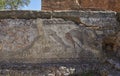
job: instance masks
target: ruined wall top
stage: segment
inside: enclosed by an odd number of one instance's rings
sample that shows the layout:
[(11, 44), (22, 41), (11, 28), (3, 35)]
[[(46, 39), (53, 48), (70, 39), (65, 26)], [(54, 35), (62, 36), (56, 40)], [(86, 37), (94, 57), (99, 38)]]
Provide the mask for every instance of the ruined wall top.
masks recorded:
[(58, 18), (73, 17), (80, 17), (78, 16), (83, 17), (102, 17), (100, 16), (104, 17), (108, 16), (106, 17), (112, 17), (118, 14), (119, 16), (120, 14), (113, 11), (95, 11), (83, 10), (85, 11), (79, 10), (81, 11), (73, 10), (65, 10), (59, 11), (59, 10), (51, 12), (52, 11), (31, 11), (25, 10), (27, 11), (23, 10), (9, 10), (7, 11), (0, 11), (0, 19), (35, 19), (39, 18), (44, 19), (50, 19), (51, 17), (54, 18)]
[(119, 8), (120, 4), (120, 0), (42, 0), (42, 10), (74, 10), (85, 9), (89, 9), (89, 8), (93, 10), (109, 10), (116, 11), (120, 11), (120, 6)]

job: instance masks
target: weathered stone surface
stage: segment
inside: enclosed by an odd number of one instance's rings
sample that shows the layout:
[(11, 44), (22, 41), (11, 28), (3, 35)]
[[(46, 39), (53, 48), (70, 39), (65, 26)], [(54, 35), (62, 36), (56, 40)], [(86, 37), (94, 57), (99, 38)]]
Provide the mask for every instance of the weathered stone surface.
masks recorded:
[[(115, 32), (117, 25), (118, 27), (118, 23), (116, 20), (116, 14), (115, 12), (95, 11), (54, 11), (56, 12), (52, 12), (52, 15), (47, 14), (48, 16), (52, 16), (54, 18), (50, 19), (39, 19), (39, 15), (37, 19), (26, 19), (28, 18), (22, 19), (1, 19), (0, 25), (1, 29), (0, 34), (0, 48), (1, 52), (0, 56), (1, 60), (6, 60), (15, 62), (16, 61), (20, 62), (21, 61), (29, 62), (33, 62), (60, 61), (70, 61), (75, 59), (76, 60), (87, 60), (85, 61), (93, 60), (97, 61), (97, 58), (101, 58), (102, 52), (102, 39), (104, 35), (106, 36)], [(7, 14), (10, 14), (9, 18), (11, 18), (15, 11), (12, 11)], [(28, 15), (29, 12), (26, 12), (26, 15)], [(37, 16), (35, 13), (35, 17), (37, 18)], [(80, 21), (75, 21), (78, 19)], [(18, 11), (16, 14), (18, 13), (19, 15)]]
[[(27, 11), (23, 10), (25, 11), (21, 10), (9, 10), (5, 11), (0, 11), (0, 19), (10, 19), (8, 18), (13, 19), (30, 19), (43, 18), (50, 18), (51, 16), (51, 12), (49, 11)], [(4, 15), (3, 16), (3, 14), (4, 14)]]
[[(1, 45), (1, 60), (3, 60), (4, 59), (9, 61), (8, 59), (12, 60), (14, 59), (19, 61), (19, 59), (23, 60), (23, 61), (27, 60), (31, 62), (35, 61), (39, 61), (53, 60), (66, 59), (64, 60), (68, 59), (68, 60), (72, 58), (72, 59), (89, 60), (96, 60), (96, 58), (99, 58), (101, 54), (100, 52), (102, 48), (100, 46), (101, 44), (99, 40), (97, 40), (97, 35), (96, 35), (94, 30), (88, 29), (84, 27), (77, 25), (74, 22), (70, 21), (65, 21), (62, 19), (39, 19), (35, 20), (13, 19), (3, 19), (1, 23), (1, 31), (0, 35)], [(47, 60), (44, 60), (45, 59)]]
[[(92, 75), (94, 75), (99, 76), (99, 75), (98, 73), (94, 73), (94, 71), (96, 71), (94, 67), (88, 64), (74, 65), (70, 65), (69, 63), (69, 66), (59, 65), (57, 65), (57, 66), (53, 64), (52, 65), (46, 64), (48, 65), (44, 64), (46, 65), (34, 64), (35, 65), (26, 64), (22, 64), (20, 65), (14, 64), (12, 68), (8, 69), (4, 68), (5, 66), (3, 65), (2, 69), (4, 70), (0, 70), (0, 75), (5, 75), (12, 76), (10, 75), (15, 76), (25, 76), (23, 75), (28, 76), (74, 76), (78, 75), (76, 76), (84, 75), (88, 75), (92, 73)], [(12, 66), (11, 64), (10, 68)], [(66, 65), (68, 65), (67, 63)], [(94, 70), (91, 70), (92, 69)]]
[[(97, 40), (97, 36), (95, 35), (95, 31), (93, 30), (88, 29), (84, 27), (79, 26), (70, 21), (69, 23), (69, 21), (65, 21), (61, 19), (54, 19), (50, 20), (44, 20), (43, 22), (45, 26), (46, 34), (48, 34), (48, 37), (45, 38), (49, 38), (50, 40), (50, 38), (54, 39), (55, 46), (54, 44), (52, 44), (54, 48), (57, 47), (57, 48), (58, 49), (54, 51), (58, 51), (58, 54), (60, 54), (61, 52), (62, 54), (63, 55), (59, 58), (63, 57), (63, 59), (65, 55), (65, 58), (68, 54), (68, 58), (70, 55), (70, 58), (75, 58), (73, 57), (79, 58), (79, 56), (81, 60), (84, 59), (85, 56), (85, 54), (86, 56), (88, 51), (89, 51), (88, 56), (90, 57), (86, 58), (85, 59), (89, 59), (90, 58), (96, 54), (96, 56), (100, 55), (100, 53), (99, 53), (100, 51), (97, 51), (101, 49), (99, 46), (100, 46)], [(56, 22), (60, 22), (58, 21), (63, 22), (62, 25)], [(64, 49), (63, 53), (62, 53), (63, 52), (59, 49), (60, 47), (63, 51)], [(47, 21), (51, 23), (46, 23)], [(95, 45), (98, 44), (98, 46)], [(59, 48), (58, 48), (57, 46), (59, 46)], [(73, 49), (74, 51), (74, 52), (72, 51)], [(93, 42), (93, 46), (92, 44)], [(56, 55), (58, 56), (60, 55), (58, 55)]]
[(17, 58), (22, 57), (21, 54), (25, 52), (24, 49), (25, 51), (28, 47), (28, 50), (30, 46), (31, 47), (34, 41), (37, 37), (36, 21), (31, 19), (32, 20), (27, 20), (23, 19), (19, 20), (20, 19), (3, 19), (5, 20), (1, 20), (0, 25), (0, 40), (1, 44), (0, 42), (1, 47), (0, 50), (1, 48), (0, 58), (1, 60), (0, 61), (4, 60), (5, 59)]
[(48, 0), (50, 1), (46, 0), (42, 0), (42, 10), (87, 10), (85, 9), (90, 10), (107, 10), (120, 11), (119, 5), (120, 7), (120, 1), (118, 0), (71, 0), (73, 1), (69, 0)]
[(117, 70), (120, 70), (120, 63), (115, 61), (112, 59), (108, 59), (107, 62), (111, 65)]
[[(38, 75), (47, 76), (51, 75), (64, 76), (68, 76), (69, 74), (76, 75), (82, 75), (82, 73), (88, 73), (84, 75), (86, 75), (90, 74), (92, 70), (92, 75), (100, 76), (99, 75), (100, 71), (102, 75), (108, 75), (119, 76), (120, 62), (119, 57), (119, 50), (120, 46), (119, 43), (120, 39), (119, 28), (119, 18), (117, 22), (116, 13), (117, 12), (105, 11), (66, 11), (42, 12), (36, 12), (32, 11), (30, 14), (30, 11), (25, 11), (25, 16), (22, 16), (23, 12), (18, 12), (12, 11), (6, 12), (2, 11), (2, 13), (0, 13), (1, 18), (0, 23), (0, 74), (4, 75), (21, 76), (25, 75), (26, 76), (40, 76)], [(110, 58), (114, 61), (112, 63), (108, 61), (107, 62), (105, 61), (109, 58)], [(106, 48), (106, 44), (112, 46), (110, 47), (111, 51), (108, 46)], [(6, 16), (8, 12), (8, 18), (10, 19), (5, 19), (7, 18)], [(113, 55), (110, 55), (110, 51)], [(73, 73), (74, 69), (76, 71)], [(5, 15), (1, 14), (5, 13)], [(105, 43), (105, 48), (104, 46)]]
[(105, 36), (103, 39), (103, 44), (102, 42), (103, 47), (103, 51), (104, 49), (108, 54), (109, 56), (110, 54), (110, 53), (117, 56), (118, 57), (120, 57), (120, 32), (117, 32), (116, 34)]
[(119, 11), (116, 15), (118, 21), (120, 22), (120, 13)]

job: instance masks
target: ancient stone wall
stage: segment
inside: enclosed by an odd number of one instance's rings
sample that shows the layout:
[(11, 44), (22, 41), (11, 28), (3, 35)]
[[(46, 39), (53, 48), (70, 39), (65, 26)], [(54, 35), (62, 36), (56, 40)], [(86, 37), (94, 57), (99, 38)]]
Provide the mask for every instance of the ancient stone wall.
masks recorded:
[(28, 11), (24, 11), (24, 15), (22, 14), (23, 12), (21, 11), (5, 11), (1, 12), (0, 13), (1, 14), (6, 14), (2, 16), (1, 15), (0, 26), (0, 61), (4, 61), (21, 62), (39, 62), (39, 63), (43, 62), (56, 61), (54, 62), (61, 61), (71, 61), (78, 60), (76, 61), (83, 60), (88, 61), (90, 60), (97, 61), (96, 58), (101, 58), (103, 54), (102, 49), (102, 40), (103, 36), (107, 36), (110, 34), (115, 34), (116, 28), (119, 25), (116, 19), (116, 14), (115, 12), (99, 11), (57, 11), (52, 13), (50, 12), (42, 12)]
[(109, 75), (115, 76), (119, 76), (120, 74), (120, 19), (120, 14), (112, 11), (91, 11), (87, 10), (83, 11), (52, 11), (54, 12), (48, 11), (18, 11), (12, 10), (14, 11), (0, 11), (0, 76), (55, 76), (79, 76), (83, 75), (100, 76), (98, 75), (105, 76), (111, 76)]
[(46, 0), (42, 0), (42, 10), (77, 10), (75, 9), (80, 10), (80, 9), (83, 10), (89, 9), (94, 10), (107, 10), (120, 11), (120, 6), (119, 8), (120, 4), (120, 0), (48, 0), (50, 1)]

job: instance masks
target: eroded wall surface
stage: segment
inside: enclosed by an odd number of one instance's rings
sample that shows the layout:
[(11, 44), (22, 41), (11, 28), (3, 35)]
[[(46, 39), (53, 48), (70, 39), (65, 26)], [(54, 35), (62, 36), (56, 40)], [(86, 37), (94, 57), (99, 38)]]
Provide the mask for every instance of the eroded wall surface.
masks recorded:
[[(104, 53), (103, 50), (102, 44), (103, 38), (111, 34), (115, 34), (118, 28), (119, 24), (117, 20), (116, 19), (116, 14), (115, 12), (95, 11), (62, 11), (54, 12), (51, 19), (51, 15), (49, 19), (45, 18), (41, 18), (40, 15), (37, 14), (41, 14), (45, 12), (39, 12), (36, 14), (34, 14), (30, 12), (31, 18), (32, 19), (24, 18), (22, 19), (21, 15), (16, 16), (16, 18), (12, 18), (12, 15), (9, 15), (9, 17), (7, 20), (5, 16), (1, 17), (0, 24), (0, 61), (17, 62), (37, 63), (46, 62), (55, 62), (78, 61), (82, 60), (87, 61), (99, 61), (99, 59), (103, 58)], [(78, 17), (81, 21), (80, 23), (76, 23), (75, 21), (70, 19), (72, 16), (78, 19)], [(48, 13), (45, 17), (46, 17), (50, 16), (49, 15)], [(64, 15), (67, 16), (65, 20)], [(10, 14), (10, 12), (7, 13)]]
[[(98, 57), (101, 47), (99, 47), (99, 43), (95, 34), (94, 30), (90, 30), (85, 28), (86, 27), (81, 27), (75, 24), (74, 22), (70, 21), (65, 21), (62, 19), (32, 19), (28, 20), (22, 19), (3, 19), (1, 23), (1, 32), (0, 36), (1, 46), (1, 57), (0, 55), (1, 60), (16, 61), (33, 62), (38, 61), (36, 62), (47, 61), (53, 61), (63, 59), (63, 60), (70, 59), (76, 59), (78, 58), (82, 60), (83, 59), (94, 59), (95, 54)], [(95, 44), (90, 44), (90, 43), (94, 43), (98, 44), (98, 48)]]

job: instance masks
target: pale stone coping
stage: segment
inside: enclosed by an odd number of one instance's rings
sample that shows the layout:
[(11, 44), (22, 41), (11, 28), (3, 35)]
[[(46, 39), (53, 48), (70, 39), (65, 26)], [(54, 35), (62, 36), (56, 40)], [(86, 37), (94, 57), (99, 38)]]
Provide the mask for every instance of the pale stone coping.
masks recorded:
[(52, 11), (43, 11), (45, 10), (41, 11), (37, 11), (23, 10), (13, 10), (9, 11), (11, 10), (7, 10), (5, 11), (0, 11), (0, 19), (7, 19), (11, 18), (16, 19), (16, 18), (21, 19), (29, 19), (44, 18), (51, 18), (51, 16), (55, 18), (60, 18), (66, 16), (74, 16), (75, 18), (75, 16), (79, 17), (79, 15), (85, 17), (83, 16), (87, 17), (85, 16), (90, 17), (88, 16), (93, 17), (91, 16), (96, 17), (97, 14), (98, 18), (100, 16), (101, 17), (105, 17), (100, 14), (102, 14), (109, 17), (112, 17), (116, 15), (116, 12), (112, 11), (91, 11), (87, 10), (89, 11), (85, 10), (86, 11), (78, 10), (66, 10)]
[[(115, 11), (111, 11), (105, 10), (107, 11), (100, 10), (102, 11), (95, 10), (97, 11), (93, 10), (95, 11), (87, 10), (54, 10), (54, 12), (87, 12), (100, 13), (116, 13)], [(44, 10), (42, 11), (47, 12), (47, 10)]]

